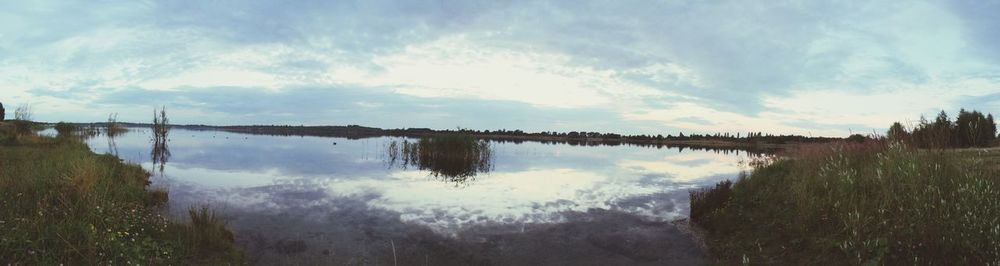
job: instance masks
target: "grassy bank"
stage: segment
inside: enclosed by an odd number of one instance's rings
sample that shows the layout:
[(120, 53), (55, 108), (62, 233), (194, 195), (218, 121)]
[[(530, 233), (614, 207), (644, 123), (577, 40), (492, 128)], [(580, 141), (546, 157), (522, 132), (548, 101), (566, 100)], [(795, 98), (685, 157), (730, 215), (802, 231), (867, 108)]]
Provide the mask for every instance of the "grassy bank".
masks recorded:
[(0, 122), (0, 262), (33, 265), (55, 265), (66, 263), (87, 265), (104, 264), (242, 264), (242, 254), (232, 245), (232, 234), (224, 228), (224, 222), (208, 210), (191, 210), (191, 224), (174, 223), (157, 214), (156, 207), (167, 200), (166, 191), (147, 190), (149, 173), (137, 165), (123, 162), (115, 156), (94, 154), (74, 137), (41, 137), (30, 134), (16, 134), (9, 123)]
[(706, 241), (711, 255), (726, 264), (744, 263), (757, 264), (926, 264), (961, 265), (1000, 264), (1000, 178), (996, 171), (1000, 158), (995, 150), (921, 150), (882, 141), (870, 141), (863, 143), (846, 143), (804, 146), (789, 152), (788, 157), (756, 168), (752, 174), (742, 176), (734, 182), (722, 182), (715, 187), (691, 193), (691, 220), (706, 231)]

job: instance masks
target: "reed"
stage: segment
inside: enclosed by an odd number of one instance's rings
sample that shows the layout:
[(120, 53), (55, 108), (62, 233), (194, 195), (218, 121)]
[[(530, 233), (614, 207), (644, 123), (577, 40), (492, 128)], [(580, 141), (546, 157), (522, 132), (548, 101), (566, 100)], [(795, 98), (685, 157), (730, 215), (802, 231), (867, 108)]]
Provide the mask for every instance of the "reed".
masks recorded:
[(170, 126), (169, 121), (166, 115), (165, 108), (166, 107), (162, 107), (158, 110), (154, 109), (152, 128), (154, 138), (154, 142), (166, 142), (169, 132)]
[(436, 177), (442, 177), (446, 181), (460, 183), (465, 182), (478, 173), (483, 173), (491, 171), (493, 167), (493, 156), (492, 145), (486, 140), (480, 140), (470, 135), (451, 134), (447, 135), (436, 135), (424, 137), (415, 142), (392, 140), (386, 146), (386, 153), (387, 161), (391, 164), (399, 164), (404, 167), (416, 167), (422, 170), (428, 170)]
[(109, 137), (113, 137), (119, 135), (128, 131), (128, 129), (119, 123), (117, 119), (118, 115), (117, 113), (111, 113), (108, 117), (107, 121), (104, 128), (106, 133)]
[(54, 127), (54, 128), (57, 132), (58, 136), (61, 138), (66, 138), (73, 137), (77, 131), (77, 127), (71, 124), (63, 122), (58, 122)]
[(153, 125), (152, 123), (153, 139), (153, 144), (151, 148), (150, 154), (154, 164), (158, 166), (159, 173), (163, 173), (166, 164), (169, 160), (171, 154), (168, 147), (168, 137), (170, 128), (169, 121), (166, 115), (165, 107), (162, 107), (158, 112), (154, 108)]

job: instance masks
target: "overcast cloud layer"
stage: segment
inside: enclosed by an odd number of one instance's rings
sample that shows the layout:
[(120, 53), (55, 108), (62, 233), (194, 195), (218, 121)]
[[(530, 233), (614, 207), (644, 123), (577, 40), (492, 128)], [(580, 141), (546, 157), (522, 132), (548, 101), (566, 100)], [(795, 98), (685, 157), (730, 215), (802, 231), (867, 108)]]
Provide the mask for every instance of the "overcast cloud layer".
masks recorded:
[(910, 122), (943, 109), (953, 112), (962, 107), (1000, 114), (1000, 1), (905, 1), (820, 3), (816, 1), (546, 1), (304, 1), (247, 3), (242, 1), (130, 1), (13, 1), (0, 3), (0, 100), (8, 109), (30, 102), (39, 121), (100, 121), (115, 111), (123, 121), (147, 122), (154, 106), (166, 105), (172, 122), (184, 124), (358, 124), (390, 128), (405, 127), (601, 131), (636, 134), (689, 132), (748, 131), (825, 135), (882, 130), (893, 121)]

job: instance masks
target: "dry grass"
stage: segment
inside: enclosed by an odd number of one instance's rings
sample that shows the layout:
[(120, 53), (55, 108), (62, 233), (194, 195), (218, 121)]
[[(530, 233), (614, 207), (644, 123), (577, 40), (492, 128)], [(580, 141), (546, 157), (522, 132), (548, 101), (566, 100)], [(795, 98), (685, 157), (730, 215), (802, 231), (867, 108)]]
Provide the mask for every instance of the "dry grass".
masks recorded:
[(94, 188), (97, 184), (99, 172), (98, 172), (96, 160), (92, 157), (81, 157), (71, 163), (69, 170), (64, 178), (68, 183), (66, 187), (71, 190), (70, 192), (77, 198), (88, 202), (92, 200)]

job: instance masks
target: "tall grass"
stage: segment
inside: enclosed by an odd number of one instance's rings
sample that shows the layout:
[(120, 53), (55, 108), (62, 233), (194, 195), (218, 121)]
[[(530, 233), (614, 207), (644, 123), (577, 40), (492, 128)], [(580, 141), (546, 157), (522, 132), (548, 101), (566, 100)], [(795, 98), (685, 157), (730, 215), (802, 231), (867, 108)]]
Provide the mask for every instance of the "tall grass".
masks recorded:
[(975, 154), (936, 150), (919, 150), (897, 143), (871, 141), (855, 145), (844, 143), (805, 147), (772, 164), (756, 168), (754, 172), (735, 181), (691, 193), (692, 221), (706, 229), (710, 253), (725, 263), (739, 263), (745, 259), (754, 264), (987, 264), (1000, 265), (1000, 179), (990, 162)]
[(229, 251), (234, 237), (232, 233), (226, 229), (226, 221), (213, 210), (206, 206), (200, 207), (192, 207), (189, 211), (189, 216), (191, 224), (194, 230), (191, 230), (188, 235), (188, 240), (192, 245), (201, 247), (198, 251), (206, 254), (210, 254)]
[[(14, 265), (103, 264), (140, 264), (181, 265), (207, 263), (214, 264), (241, 264), (243, 259), (233, 246), (231, 237), (218, 238), (210, 245), (188, 239), (218, 237), (225, 228), (210, 218), (208, 223), (177, 224), (160, 216), (154, 206), (167, 200), (165, 191), (147, 191), (149, 173), (137, 165), (124, 163), (114, 156), (93, 154), (82, 142), (31, 135), (0, 145), (0, 261)], [(0, 126), (0, 135), (7, 134), (12, 128)]]

